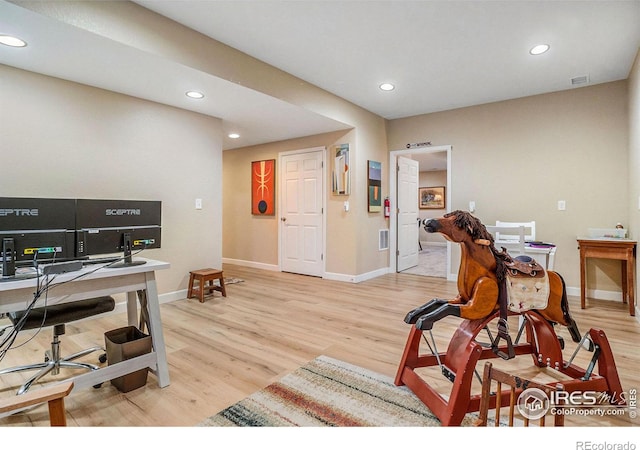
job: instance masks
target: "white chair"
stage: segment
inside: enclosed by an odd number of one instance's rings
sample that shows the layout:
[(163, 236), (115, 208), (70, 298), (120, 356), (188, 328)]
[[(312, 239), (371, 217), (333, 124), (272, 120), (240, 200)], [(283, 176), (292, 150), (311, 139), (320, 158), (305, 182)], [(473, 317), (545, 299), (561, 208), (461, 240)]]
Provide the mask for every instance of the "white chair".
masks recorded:
[[(496, 221), (496, 226), (486, 226), (487, 230), (494, 236), (495, 244), (496, 248), (505, 247), (512, 256), (517, 256), (521, 254), (526, 254), (532, 257), (545, 266), (546, 270), (553, 270), (556, 250), (556, 246), (546, 247), (533, 247), (526, 244), (528, 242), (535, 242), (536, 238), (535, 221), (527, 222), (514, 222)], [(524, 239), (522, 235), (522, 228), (524, 228)]]
[(525, 230), (525, 226), (519, 225), (521, 226), (484, 226), (487, 230), (494, 238), (494, 244), (497, 249), (505, 247), (511, 256), (516, 256), (525, 254), (525, 245), (526, 239)]
[[(496, 221), (496, 227), (518, 227), (522, 226), (525, 227), (525, 241), (536, 241), (536, 229), (535, 221), (525, 222), (514, 222)], [(502, 241), (517, 240), (520, 236), (509, 234), (504, 233), (495, 237), (496, 239)]]

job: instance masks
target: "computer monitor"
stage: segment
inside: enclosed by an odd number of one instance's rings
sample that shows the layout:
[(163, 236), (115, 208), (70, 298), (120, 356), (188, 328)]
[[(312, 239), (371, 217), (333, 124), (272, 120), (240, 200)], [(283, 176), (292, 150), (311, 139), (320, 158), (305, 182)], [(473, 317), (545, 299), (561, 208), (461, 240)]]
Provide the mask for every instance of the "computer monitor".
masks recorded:
[(134, 260), (131, 253), (136, 250), (160, 248), (161, 244), (161, 201), (84, 199), (77, 199), (76, 204), (76, 226), (77, 230), (76, 247), (76, 257), (107, 255), (122, 252), (122, 261), (108, 267), (118, 267), (144, 264), (144, 260)]
[(0, 197), (0, 226), (1, 260), (2, 278), (6, 280), (16, 276), (16, 268), (35, 267), (39, 264), (75, 259), (75, 199), (53, 199)]

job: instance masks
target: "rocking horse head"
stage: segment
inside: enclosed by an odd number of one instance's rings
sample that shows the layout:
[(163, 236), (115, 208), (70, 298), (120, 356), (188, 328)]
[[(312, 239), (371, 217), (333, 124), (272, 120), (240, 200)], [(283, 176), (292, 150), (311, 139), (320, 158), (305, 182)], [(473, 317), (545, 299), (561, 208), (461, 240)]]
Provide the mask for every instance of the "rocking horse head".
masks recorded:
[(503, 278), (505, 271), (503, 261), (506, 255), (504, 248), (501, 252), (495, 248), (493, 237), (479, 219), (467, 211), (457, 210), (438, 218), (430, 219), (424, 223), (425, 230), (430, 233), (440, 233), (449, 241), (461, 244), (462, 250), (461, 268), (466, 267), (468, 258), (485, 269), (473, 277), (477, 278), (483, 276)]
[(439, 232), (450, 241), (458, 243), (467, 242), (472, 242), (483, 245), (488, 245), (493, 244), (494, 240), (480, 220), (468, 212), (459, 210), (446, 214), (440, 219), (430, 219), (424, 223), (425, 230), (430, 233)]

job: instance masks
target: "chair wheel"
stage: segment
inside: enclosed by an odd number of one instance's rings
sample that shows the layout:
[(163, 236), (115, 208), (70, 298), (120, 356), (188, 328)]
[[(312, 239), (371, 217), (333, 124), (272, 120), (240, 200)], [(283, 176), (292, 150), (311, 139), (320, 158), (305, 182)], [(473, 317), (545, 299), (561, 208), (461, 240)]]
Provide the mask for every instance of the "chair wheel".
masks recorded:
[(101, 363), (105, 363), (107, 360), (107, 355), (105, 354), (103, 354), (99, 356), (99, 362)]
[(94, 390), (95, 389), (97, 389), (103, 386), (101, 385), (104, 383), (100, 383), (100, 384), (93, 385)]

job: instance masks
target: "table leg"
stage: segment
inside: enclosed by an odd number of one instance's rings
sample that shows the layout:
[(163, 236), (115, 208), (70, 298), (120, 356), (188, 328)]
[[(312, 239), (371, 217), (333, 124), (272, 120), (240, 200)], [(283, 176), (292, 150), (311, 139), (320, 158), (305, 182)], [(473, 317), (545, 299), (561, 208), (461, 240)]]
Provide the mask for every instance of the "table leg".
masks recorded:
[(581, 248), (580, 255), (580, 274), (581, 296), (581, 309), (585, 309), (586, 303), (586, 264), (584, 251)]
[(155, 277), (153, 272), (145, 272), (146, 282), (147, 306), (148, 310), (149, 328), (149, 332), (152, 337), (153, 346), (157, 357), (157, 369), (155, 372), (160, 388), (170, 385), (168, 365), (166, 356), (166, 352), (159, 306), (159, 302)]
[(627, 269), (628, 265), (628, 264), (626, 260), (621, 260), (621, 264), (622, 268), (621, 267), (622, 281), (622, 298), (623, 304), (626, 304), (628, 300), (628, 281), (629, 277)]
[(138, 309), (137, 294), (134, 290), (134, 292), (127, 292), (127, 318), (129, 326), (138, 326)]
[(635, 280), (634, 282), (635, 274), (635, 261), (633, 255), (630, 260), (626, 264), (627, 291), (626, 289), (628, 299), (629, 307), (629, 312), (631, 316), (635, 316)]

